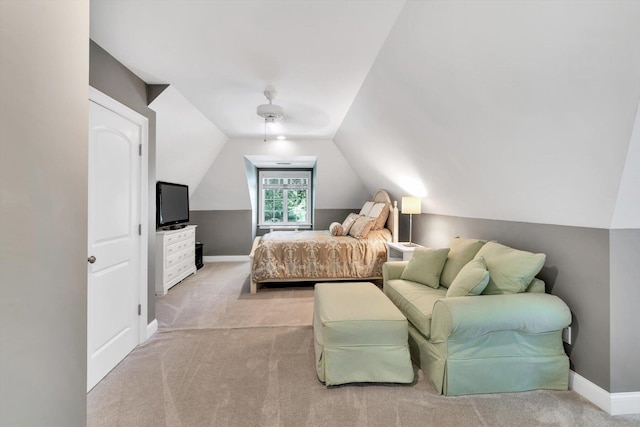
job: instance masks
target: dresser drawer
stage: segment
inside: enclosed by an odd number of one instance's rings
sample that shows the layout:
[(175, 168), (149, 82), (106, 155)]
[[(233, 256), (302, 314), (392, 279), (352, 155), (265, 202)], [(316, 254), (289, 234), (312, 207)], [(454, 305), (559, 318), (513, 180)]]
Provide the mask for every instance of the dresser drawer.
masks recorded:
[(195, 241), (195, 229), (191, 228), (193, 229), (189, 229), (183, 232), (183, 239), (189, 239), (193, 238)]
[(180, 263), (176, 263), (170, 268), (165, 269), (164, 272), (163, 282), (167, 283), (178, 277), (178, 276), (180, 272)]
[(185, 256), (188, 256), (185, 251), (180, 251), (178, 252), (173, 254), (167, 257), (165, 265), (165, 268), (171, 268), (175, 266), (181, 261), (183, 260)]
[(170, 245), (166, 246), (165, 256), (168, 258), (180, 252), (187, 250), (195, 250), (195, 239), (192, 238), (188, 240), (179, 241)]

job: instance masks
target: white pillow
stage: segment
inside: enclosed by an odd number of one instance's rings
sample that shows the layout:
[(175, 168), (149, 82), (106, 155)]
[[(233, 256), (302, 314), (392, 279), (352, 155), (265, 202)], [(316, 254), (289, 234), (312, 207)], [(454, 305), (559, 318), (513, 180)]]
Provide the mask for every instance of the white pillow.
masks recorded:
[(338, 222), (332, 222), (329, 228), (330, 233), (334, 236), (344, 236), (342, 224)]
[(377, 218), (382, 212), (385, 206), (385, 203), (375, 203), (370, 211), (367, 215), (369, 217), (373, 218)]
[(371, 201), (367, 201), (363, 206), (359, 214), (360, 215), (368, 216), (375, 204), (375, 203)]

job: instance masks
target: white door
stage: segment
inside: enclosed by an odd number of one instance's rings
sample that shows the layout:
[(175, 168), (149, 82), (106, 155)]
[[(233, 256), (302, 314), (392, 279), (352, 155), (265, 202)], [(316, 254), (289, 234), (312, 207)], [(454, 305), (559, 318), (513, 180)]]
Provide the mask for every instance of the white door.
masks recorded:
[(88, 223), (88, 351), (88, 391), (92, 388), (139, 343), (139, 332), (138, 305), (140, 301), (140, 253), (141, 237), (138, 232), (141, 221), (140, 185), (141, 159), (139, 153), (142, 133), (141, 126), (117, 113), (90, 100)]

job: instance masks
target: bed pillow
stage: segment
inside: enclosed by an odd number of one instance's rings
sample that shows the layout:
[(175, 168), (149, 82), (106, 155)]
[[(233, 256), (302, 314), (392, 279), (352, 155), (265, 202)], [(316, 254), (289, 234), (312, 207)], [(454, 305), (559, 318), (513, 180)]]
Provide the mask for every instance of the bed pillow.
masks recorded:
[(489, 274), (483, 257), (481, 256), (467, 263), (460, 271), (447, 290), (446, 297), (467, 296), (467, 295), (472, 296), (480, 295), (487, 285), (489, 281)]
[(489, 283), (486, 288), (482, 293), (490, 295), (501, 294), (511, 294), (524, 292), (535, 276), (542, 268), (546, 259), (546, 255), (542, 253), (535, 253), (514, 249), (496, 242), (488, 242), (480, 249), (475, 258), (483, 257), (490, 275)]
[(329, 228), (330, 233), (334, 236), (344, 236), (342, 224), (338, 222), (332, 222)]
[(372, 228), (375, 221), (365, 216), (359, 216), (351, 227), (349, 231), (349, 235), (359, 239), (367, 237)]
[(434, 288), (438, 288), (440, 283), (440, 276), (449, 252), (450, 248), (436, 249), (419, 247), (414, 250), (411, 258), (401, 275), (401, 279), (408, 280), (426, 285)]
[(449, 244), (450, 250), (441, 275), (441, 284), (445, 287), (449, 287), (463, 267), (476, 256), (478, 252), (487, 241), (482, 240), (455, 237)]
[(389, 215), (390, 207), (388, 203), (380, 202), (382, 203), (375, 203), (371, 210), (367, 216), (376, 220), (372, 229), (375, 230), (379, 230), (385, 228), (385, 224)]
[(361, 215), (368, 216), (375, 203), (371, 201), (366, 201), (359, 213), (359, 215)]
[(354, 223), (359, 217), (359, 215), (354, 213), (350, 213), (343, 222), (342, 225), (343, 231), (343, 235), (348, 235), (349, 232)]

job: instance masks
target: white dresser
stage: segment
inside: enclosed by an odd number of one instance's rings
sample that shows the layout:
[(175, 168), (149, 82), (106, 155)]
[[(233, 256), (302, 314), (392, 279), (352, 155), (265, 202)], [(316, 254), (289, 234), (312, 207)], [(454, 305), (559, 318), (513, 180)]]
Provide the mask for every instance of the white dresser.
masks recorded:
[(184, 228), (176, 230), (162, 230), (156, 232), (156, 276), (155, 295), (165, 295), (170, 288), (191, 274), (196, 272), (195, 259), (195, 225), (189, 225)]

